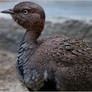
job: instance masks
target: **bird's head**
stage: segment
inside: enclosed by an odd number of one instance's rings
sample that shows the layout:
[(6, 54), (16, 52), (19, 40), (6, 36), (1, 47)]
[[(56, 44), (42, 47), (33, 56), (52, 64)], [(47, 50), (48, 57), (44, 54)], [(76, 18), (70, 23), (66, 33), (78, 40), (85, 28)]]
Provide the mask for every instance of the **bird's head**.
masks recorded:
[(22, 2), (20, 3), (16, 5), (15, 5), (13, 9), (10, 9), (2, 11), (2, 13), (6, 13), (11, 15), (14, 20), (20, 25), (28, 30), (35, 30), (42, 31), (42, 30), (44, 26), (45, 18), (45, 14), (43, 8), (37, 4), (36, 4), (32, 2)]

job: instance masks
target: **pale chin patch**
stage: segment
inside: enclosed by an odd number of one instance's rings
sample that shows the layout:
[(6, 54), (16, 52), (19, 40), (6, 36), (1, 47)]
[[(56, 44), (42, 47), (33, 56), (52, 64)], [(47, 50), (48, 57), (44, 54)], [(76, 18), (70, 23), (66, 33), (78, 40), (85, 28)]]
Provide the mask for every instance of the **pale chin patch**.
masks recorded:
[(44, 72), (44, 79), (46, 82), (48, 78), (48, 74), (46, 69)]

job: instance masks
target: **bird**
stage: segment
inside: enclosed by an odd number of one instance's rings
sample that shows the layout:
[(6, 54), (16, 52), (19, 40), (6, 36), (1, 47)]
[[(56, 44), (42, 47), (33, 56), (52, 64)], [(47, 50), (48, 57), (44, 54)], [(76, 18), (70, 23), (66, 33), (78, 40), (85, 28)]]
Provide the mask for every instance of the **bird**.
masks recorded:
[(40, 5), (33, 2), (28, 1), (24, 1), (17, 4), (12, 8), (14, 9), (10, 9), (2, 11), (0, 12), (10, 14), (15, 21), (26, 30), (25, 34), (24, 34), (23, 38), (20, 43), (18, 50), (18, 55), (16, 65), (16, 72), (18, 79), (29, 89), (27, 90), (39, 91), (37, 90), (47, 91), (45, 90), (52, 91), (56, 90), (65, 91), (81, 91), (86, 90), (84, 91), (91, 90), (92, 90), (92, 48), (88, 45), (87, 41), (76, 38), (71, 38), (64, 36), (53, 36), (41, 39), (40, 36), (43, 30), (45, 23), (45, 12), (43, 8)]

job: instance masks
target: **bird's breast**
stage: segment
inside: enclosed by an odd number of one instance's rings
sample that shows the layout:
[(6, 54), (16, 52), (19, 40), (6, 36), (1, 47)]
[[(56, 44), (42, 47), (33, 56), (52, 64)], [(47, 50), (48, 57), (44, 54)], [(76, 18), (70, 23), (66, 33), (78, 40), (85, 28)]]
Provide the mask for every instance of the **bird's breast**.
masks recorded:
[(33, 54), (35, 50), (36, 47), (32, 45), (25, 43), (27, 42), (22, 42), (19, 47), (18, 51), (17, 62), (18, 65), (17, 66), (19, 67), (20, 71), (23, 71), (22, 66), (23, 68), (23, 65), (29, 62), (29, 60)]

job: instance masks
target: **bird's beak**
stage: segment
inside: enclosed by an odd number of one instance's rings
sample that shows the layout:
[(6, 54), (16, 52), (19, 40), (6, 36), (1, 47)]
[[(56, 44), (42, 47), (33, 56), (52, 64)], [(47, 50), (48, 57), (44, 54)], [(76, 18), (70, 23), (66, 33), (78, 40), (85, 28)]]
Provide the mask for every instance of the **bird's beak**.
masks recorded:
[(14, 14), (14, 13), (13, 9), (9, 9), (7, 10), (1, 11), (1, 13), (13, 14)]

